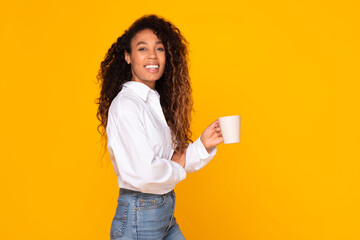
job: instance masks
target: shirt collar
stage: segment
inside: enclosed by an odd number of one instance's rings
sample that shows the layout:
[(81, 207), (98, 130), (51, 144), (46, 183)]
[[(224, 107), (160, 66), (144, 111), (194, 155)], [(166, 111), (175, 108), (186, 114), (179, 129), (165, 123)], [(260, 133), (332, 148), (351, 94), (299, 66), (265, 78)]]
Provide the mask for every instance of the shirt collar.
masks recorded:
[(126, 87), (130, 89), (131, 90), (142, 99), (146, 102), (149, 92), (153, 92), (159, 98), (160, 96), (156, 90), (153, 90), (145, 84), (139, 82), (133, 81), (128, 81), (123, 84), (123, 87)]

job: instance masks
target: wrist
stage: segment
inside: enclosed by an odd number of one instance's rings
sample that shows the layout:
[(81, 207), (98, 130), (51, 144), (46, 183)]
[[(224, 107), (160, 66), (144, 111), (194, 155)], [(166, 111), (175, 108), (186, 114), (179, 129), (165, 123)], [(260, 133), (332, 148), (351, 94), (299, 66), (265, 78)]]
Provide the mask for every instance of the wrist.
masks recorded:
[(203, 135), (201, 135), (200, 138), (200, 140), (203, 145), (208, 153), (210, 154), (210, 152), (216, 147), (214, 146), (208, 146), (203, 139)]
[(206, 150), (207, 149), (210, 147), (206, 145), (204, 139), (203, 140), (203, 135), (201, 135), (200, 138), (201, 143), (202, 143)]

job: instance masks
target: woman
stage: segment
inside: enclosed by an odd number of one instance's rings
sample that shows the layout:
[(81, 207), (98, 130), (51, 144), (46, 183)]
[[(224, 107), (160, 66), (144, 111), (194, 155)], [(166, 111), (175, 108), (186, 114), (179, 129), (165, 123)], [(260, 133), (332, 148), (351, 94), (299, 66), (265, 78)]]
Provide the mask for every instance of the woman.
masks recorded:
[(98, 102), (99, 106), (97, 116), (101, 122), (100, 126), (103, 130), (102, 135), (107, 137), (104, 142), (109, 151), (111, 161), (118, 177), (118, 184), (120, 189), (117, 209), (111, 225), (111, 239), (185, 239), (174, 217), (175, 194), (173, 189), (177, 183), (185, 179), (187, 173), (197, 171), (207, 164), (214, 156), (216, 152), (216, 146), (223, 141), (218, 121), (215, 121), (203, 131), (202, 135), (194, 142), (190, 143), (190, 122), (192, 106), (191, 89), (187, 63), (187, 42), (176, 27), (164, 19), (151, 14), (138, 19), (109, 49), (99, 71), (98, 78), (101, 84), (101, 92)]

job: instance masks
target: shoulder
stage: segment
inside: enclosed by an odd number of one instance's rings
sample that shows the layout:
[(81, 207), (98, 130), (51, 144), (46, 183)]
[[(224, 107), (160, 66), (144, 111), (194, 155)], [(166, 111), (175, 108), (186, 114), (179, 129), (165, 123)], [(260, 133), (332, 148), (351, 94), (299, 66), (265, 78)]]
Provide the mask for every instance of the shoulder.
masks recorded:
[(131, 114), (140, 115), (143, 111), (143, 105), (140, 99), (131, 91), (125, 88), (123, 88), (112, 101), (109, 108), (109, 114), (110, 114), (114, 117), (119, 117), (123, 115), (124, 114)]

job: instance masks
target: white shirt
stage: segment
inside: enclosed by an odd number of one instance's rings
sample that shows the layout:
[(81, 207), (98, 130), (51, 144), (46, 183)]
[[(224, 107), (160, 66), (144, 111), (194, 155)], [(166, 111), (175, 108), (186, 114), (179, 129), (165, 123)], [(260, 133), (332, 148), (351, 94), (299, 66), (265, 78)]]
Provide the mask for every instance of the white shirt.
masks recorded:
[(186, 173), (194, 172), (201, 169), (213, 158), (216, 153), (216, 147), (208, 154), (199, 137), (194, 143), (190, 143), (186, 151), (186, 164), (184, 169), (180, 164), (170, 160), (174, 152), (172, 146), (171, 135), (171, 131), (165, 119), (160, 103), (160, 96), (157, 91), (150, 88), (145, 84), (133, 81), (129, 81), (124, 84), (122, 89), (113, 100), (109, 109), (107, 127), (108, 148), (111, 161), (114, 167), (115, 173), (118, 177), (118, 183), (119, 187), (146, 193), (160, 194), (164, 194), (174, 189), (176, 184), (186, 178)]

